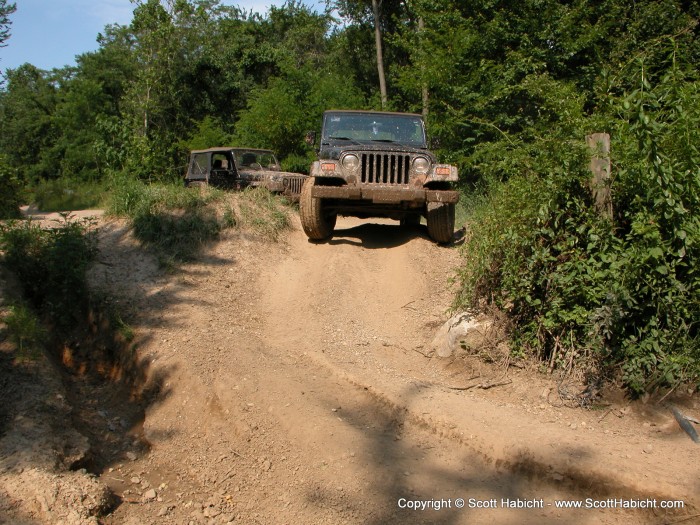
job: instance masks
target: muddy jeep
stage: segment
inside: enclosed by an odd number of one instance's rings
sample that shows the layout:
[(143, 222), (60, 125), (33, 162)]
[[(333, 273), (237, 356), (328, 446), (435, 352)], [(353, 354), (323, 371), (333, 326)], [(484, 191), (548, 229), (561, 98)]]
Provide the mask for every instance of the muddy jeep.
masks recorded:
[[(429, 236), (438, 243), (449, 243), (454, 237), (455, 205), (458, 201), (459, 192), (451, 189), (451, 183), (458, 181), (457, 167), (445, 164), (438, 164), (434, 155), (428, 150), (424, 122), (420, 115), (399, 113), (334, 110), (324, 112), (319, 151), (319, 160), (313, 163), (310, 174), (302, 189), (300, 200), (300, 216), (304, 231), (311, 241), (331, 238), (338, 214), (362, 218), (385, 217), (397, 220), (404, 225), (418, 225), (422, 217), (426, 218)], [(312, 131), (307, 137), (307, 142), (315, 144), (316, 136)]]
[(185, 181), (185, 186), (203, 186), (210, 185), (224, 188), (237, 189), (261, 186), (266, 187), (270, 192), (283, 194), (294, 200), (298, 200), (303, 183), (307, 176), (297, 173), (281, 172), (279, 163), (271, 150), (244, 148), (218, 147), (202, 150), (191, 150)]

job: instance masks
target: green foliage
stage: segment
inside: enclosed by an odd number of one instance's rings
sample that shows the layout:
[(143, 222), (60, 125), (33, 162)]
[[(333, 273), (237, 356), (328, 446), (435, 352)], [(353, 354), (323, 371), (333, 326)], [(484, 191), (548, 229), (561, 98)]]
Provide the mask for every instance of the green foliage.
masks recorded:
[(0, 47), (6, 47), (5, 41), (9, 38), (10, 34), (10, 29), (11, 22), (8, 16), (16, 11), (16, 3), (10, 3), (6, 0), (0, 0)]
[(47, 340), (47, 332), (36, 315), (33, 310), (22, 304), (10, 306), (9, 313), (2, 319), (6, 325), (10, 340), (16, 345), (19, 358), (24, 359), (31, 359), (39, 353)]
[(39, 182), (32, 190), (34, 202), (39, 210), (47, 212), (79, 210), (101, 208), (105, 203), (105, 196), (103, 184), (83, 182), (66, 178)]
[(66, 214), (62, 223), (53, 228), (45, 229), (30, 221), (18, 223), (13, 222), (0, 226), (0, 246), (4, 253), (4, 263), (18, 278), (23, 287), (26, 298), (35, 310), (48, 317), (57, 328), (66, 330), (86, 311), (88, 295), (86, 272), (97, 253), (96, 232), (89, 228), (89, 223), (74, 221)]
[[(700, 282), (697, 266), (700, 221), (692, 211), (700, 205), (700, 156), (698, 148), (700, 113), (697, 106), (698, 80), (686, 76), (677, 61), (652, 85), (645, 77), (644, 68), (626, 70), (626, 80), (637, 76), (640, 88), (616, 94), (613, 88), (605, 96), (605, 120), (611, 124), (615, 176), (612, 191), (615, 215), (613, 224), (595, 213), (588, 186), (587, 154), (582, 148), (582, 131), (572, 136), (568, 125), (551, 128), (549, 138), (536, 138), (528, 145), (520, 147), (524, 133), (492, 143), (480, 160), (496, 174), (487, 191), (477, 198), (464, 251), (463, 287), (456, 301), (459, 306), (477, 306), (483, 301), (492, 302), (509, 313), (515, 322), (514, 337), (517, 352), (528, 352), (568, 373), (573, 368), (607, 374), (620, 369), (622, 380), (635, 394), (700, 379), (700, 349), (698, 327), (700, 316)], [(515, 167), (500, 160), (506, 156), (520, 160), (525, 176), (510, 170)], [(578, 121), (581, 127), (595, 126), (602, 114)], [(580, 147), (572, 148), (572, 141), (578, 134)]]
[(308, 148), (303, 140), (307, 131), (318, 129), (324, 110), (331, 108), (355, 108), (363, 106), (363, 99), (360, 93), (339, 74), (307, 70), (294, 70), (282, 77), (272, 79), (267, 87), (257, 90), (252, 93), (248, 108), (240, 114), (235, 133), (235, 141), (248, 147), (272, 148), (283, 158), (292, 155), (306, 155)]
[(620, 116), (613, 135), (617, 140), (619, 173), (613, 187), (621, 245), (607, 300), (598, 314), (615, 357), (621, 362), (625, 380), (636, 392), (700, 376), (700, 278), (697, 261), (700, 256), (700, 217), (694, 212), (700, 205), (700, 109), (697, 102), (700, 91), (700, 83), (694, 71), (689, 79), (680, 68), (675, 48), (670, 66), (652, 85), (645, 77), (645, 67), (636, 67), (627, 78), (637, 78), (638, 88), (610, 100)]
[(225, 131), (223, 124), (220, 120), (211, 116), (207, 116), (196, 124), (196, 128), (188, 136), (187, 140), (181, 142), (181, 147), (183, 151), (189, 153), (190, 150), (205, 149), (214, 147), (231, 145), (233, 143), (231, 135)]
[(0, 152), (6, 155), (9, 162), (22, 181), (32, 181), (42, 177), (54, 177), (58, 175), (58, 164), (54, 158), (53, 143), (57, 133), (52, 118), (57, 102), (56, 98), (55, 75), (39, 70), (28, 63), (16, 69), (7, 71), (7, 90), (0, 95), (0, 125), (3, 131), (0, 135)]
[(20, 195), (19, 182), (15, 170), (10, 167), (6, 160), (5, 156), (0, 154), (0, 219), (14, 219), (20, 217)]
[(285, 157), (281, 162), (281, 169), (284, 171), (298, 173), (308, 174), (312, 163), (316, 160), (315, 153), (310, 152), (306, 156), (294, 154)]

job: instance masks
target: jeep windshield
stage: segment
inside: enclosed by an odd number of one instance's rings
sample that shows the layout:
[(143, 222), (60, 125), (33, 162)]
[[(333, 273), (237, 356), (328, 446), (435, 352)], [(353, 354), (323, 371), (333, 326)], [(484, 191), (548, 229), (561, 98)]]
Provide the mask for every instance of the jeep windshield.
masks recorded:
[(237, 166), (243, 169), (269, 169), (274, 170), (278, 169), (279, 165), (275, 156), (271, 151), (261, 150), (236, 149), (234, 150)]
[(327, 112), (324, 117), (322, 142), (340, 142), (345, 141), (358, 144), (365, 144), (374, 142), (387, 143), (394, 143), (417, 148), (427, 148), (425, 134), (422, 117), (412, 115), (405, 115), (373, 113), (361, 113)]

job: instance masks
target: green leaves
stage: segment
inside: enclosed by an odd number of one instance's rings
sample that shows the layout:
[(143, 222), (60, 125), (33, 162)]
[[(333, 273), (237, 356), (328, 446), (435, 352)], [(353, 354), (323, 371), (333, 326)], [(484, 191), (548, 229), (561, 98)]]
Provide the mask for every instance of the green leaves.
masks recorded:
[[(700, 220), (694, 210), (700, 209), (700, 157), (696, 146), (700, 141), (700, 85), (693, 65), (684, 63), (678, 49), (672, 62), (655, 64), (664, 68), (665, 74), (648, 75), (646, 61), (632, 62), (619, 76), (626, 84), (610, 88), (598, 113), (586, 117), (581, 111), (576, 122), (552, 125), (546, 138), (533, 134), (536, 125), (491, 144), (480, 170), (504, 174), (504, 182), (491, 182), (488, 194), (477, 200), (464, 249), (463, 287), (456, 302), (473, 306), (489, 301), (509, 312), (514, 322), (514, 352), (527, 351), (553, 365), (569, 366), (564, 356), (576, 352), (590, 357), (577, 363), (587, 372), (618, 373), (633, 394), (700, 380), (700, 277), (698, 273)], [(613, 174), (612, 191), (614, 216), (612, 224), (594, 213), (588, 188), (587, 157), (573, 147), (597, 122), (604, 122), (612, 137)], [(518, 158), (527, 177), (505, 170), (505, 159)]]
[(70, 220), (66, 213), (63, 223), (52, 229), (43, 229), (30, 221), (9, 224), (0, 226), (0, 248), (4, 253), (4, 262), (18, 277), (24, 289), (26, 296), (36, 310), (48, 316), (59, 329), (68, 329), (86, 311), (88, 296), (86, 274), (87, 269), (97, 254), (97, 240), (94, 230), (89, 230), (89, 224)]

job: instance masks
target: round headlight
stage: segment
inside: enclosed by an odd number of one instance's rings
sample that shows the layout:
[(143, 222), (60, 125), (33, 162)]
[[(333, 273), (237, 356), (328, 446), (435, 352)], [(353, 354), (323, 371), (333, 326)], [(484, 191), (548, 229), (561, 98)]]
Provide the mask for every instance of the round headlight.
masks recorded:
[(424, 174), (428, 172), (430, 168), (430, 163), (428, 159), (424, 157), (417, 157), (413, 162), (413, 167), (415, 172), (420, 174)]
[(360, 162), (358, 156), (353, 154), (348, 154), (343, 157), (342, 161), (342, 165), (345, 169), (350, 171), (354, 171), (359, 168)]

